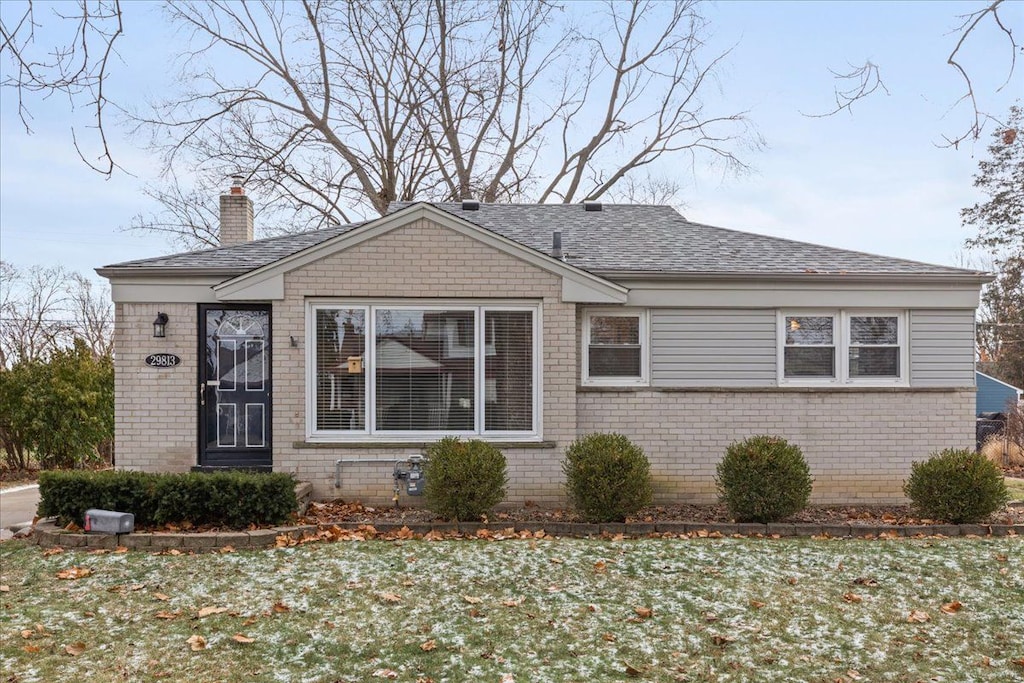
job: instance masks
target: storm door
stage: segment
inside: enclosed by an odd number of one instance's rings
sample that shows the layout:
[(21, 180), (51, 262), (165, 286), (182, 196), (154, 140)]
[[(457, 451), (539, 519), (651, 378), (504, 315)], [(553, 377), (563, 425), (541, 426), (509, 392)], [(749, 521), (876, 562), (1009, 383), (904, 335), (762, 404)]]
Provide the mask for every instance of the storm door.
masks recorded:
[(268, 468), (272, 465), (270, 432), (271, 420), (271, 397), (270, 311), (268, 306), (249, 306), (237, 305), (230, 308), (200, 306), (200, 351), (204, 359), (200, 366), (199, 389), (199, 466), (204, 467), (245, 467)]

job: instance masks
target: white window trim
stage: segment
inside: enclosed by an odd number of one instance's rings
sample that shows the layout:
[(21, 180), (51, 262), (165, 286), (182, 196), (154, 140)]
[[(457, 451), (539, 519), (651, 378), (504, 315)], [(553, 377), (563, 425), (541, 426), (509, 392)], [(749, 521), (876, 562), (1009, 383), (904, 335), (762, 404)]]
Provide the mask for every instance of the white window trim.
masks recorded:
[[(311, 443), (360, 442), (420, 442), (455, 436), (488, 440), (534, 442), (542, 440), (541, 425), (543, 425), (542, 404), (543, 359), (542, 336), (543, 307), (541, 302), (489, 300), (343, 299), (308, 299), (306, 303), (305, 363), (306, 427), (306, 440)], [(533, 320), (533, 422), (530, 430), (516, 431), (486, 430), (484, 410), (486, 391), (483, 354), (475, 354), (474, 373), (474, 421), (481, 429), (468, 431), (437, 430), (425, 431), (376, 430), (376, 384), (371, 374), (376, 369), (376, 310), (381, 308), (396, 310), (458, 310), (475, 311), (475, 336), (478, 349), (486, 349), (485, 312), (490, 311), (531, 311)], [(366, 424), (363, 430), (326, 430), (316, 428), (316, 311), (320, 309), (336, 309), (364, 310), (366, 325), (366, 338), (364, 371), (367, 378), (364, 384), (364, 404), (366, 408)]]
[[(780, 386), (846, 386), (869, 387), (909, 387), (909, 349), (908, 316), (906, 309), (833, 309), (829, 310), (813, 309), (780, 309), (777, 313), (777, 378)], [(820, 316), (833, 318), (834, 346), (838, 356), (835, 360), (836, 378), (785, 377), (785, 318), (796, 316)], [(896, 317), (898, 322), (899, 367), (900, 373), (897, 378), (851, 378), (849, 374), (850, 322), (851, 317)]]
[[(581, 357), (582, 361), (581, 376), (581, 384), (587, 386), (648, 386), (650, 382), (650, 341), (649, 310), (639, 308), (588, 308), (583, 311), (583, 319), (581, 339)], [(612, 317), (637, 317), (639, 321), (639, 338), (641, 350), (641, 375), (637, 377), (591, 377), (589, 373), (589, 350), (591, 335), (591, 320), (593, 316)]]

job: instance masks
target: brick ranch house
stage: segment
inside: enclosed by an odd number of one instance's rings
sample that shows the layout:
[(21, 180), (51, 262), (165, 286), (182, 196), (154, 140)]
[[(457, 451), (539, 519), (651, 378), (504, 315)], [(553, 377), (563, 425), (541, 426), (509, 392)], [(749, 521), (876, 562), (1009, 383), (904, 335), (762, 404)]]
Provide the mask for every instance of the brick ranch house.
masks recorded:
[(778, 434), (802, 446), (815, 478), (814, 503), (897, 503), (911, 463), (938, 449), (973, 445), (975, 400), (974, 317), (984, 273), (855, 252), (696, 224), (666, 206), (606, 205), (404, 204), (377, 220), (253, 242), (253, 204), (238, 185), (221, 198), (221, 247), (112, 265), (97, 270), (110, 280), (116, 309), (116, 436), (119, 468), (183, 472), (192, 468), (251, 467), (289, 472), (313, 484), (315, 497), (386, 502), (392, 493), (391, 460), (406, 457), (446, 434), (481, 438), (499, 445), (509, 461), (509, 503), (562, 504), (561, 460), (565, 447), (578, 436), (595, 431), (621, 431), (644, 449), (651, 462), (657, 501), (703, 503), (715, 500), (714, 473), (728, 443), (760, 433)]

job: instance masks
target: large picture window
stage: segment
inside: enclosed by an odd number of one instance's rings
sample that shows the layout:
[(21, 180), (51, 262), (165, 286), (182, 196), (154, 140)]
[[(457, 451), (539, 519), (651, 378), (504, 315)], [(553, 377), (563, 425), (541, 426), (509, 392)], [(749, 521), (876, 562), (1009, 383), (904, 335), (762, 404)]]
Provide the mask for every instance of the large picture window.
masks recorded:
[(309, 392), (310, 417), (309, 436), (315, 440), (363, 438), (419, 438), (450, 434), (530, 437), (538, 435), (536, 410), (539, 379), (536, 323), (539, 311), (538, 306), (382, 304), (353, 305), (315, 302), (308, 307), (311, 326)]
[(830, 382), (835, 383), (873, 385), (906, 384), (906, 357), (907, 348), (905, 316), (904, 312), (879, 312), (835, 311), (826, 313), (815, 312), (811, 313), (791, 312), (780, 313), (780, 382), (793, 384)]

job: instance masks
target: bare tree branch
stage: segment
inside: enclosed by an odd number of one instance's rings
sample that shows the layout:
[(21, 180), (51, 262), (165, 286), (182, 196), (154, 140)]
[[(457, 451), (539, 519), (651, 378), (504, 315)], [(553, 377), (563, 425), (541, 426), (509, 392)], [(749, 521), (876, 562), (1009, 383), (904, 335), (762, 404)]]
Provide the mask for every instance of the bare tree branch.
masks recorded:
[(849, 87), (836, 86), (834, 91), (835, 107), (826, 113), (818, 114), (808, 114), (801, 111), (802, 115), (812, 118), (823, 118), (832, 116), (844, 110), (852, 113), (852, 105), (857, 102), (866, 98), (880, 89), (887, 95), (891, 94), (881, 78), (879, 67), (868, 59), (862, 66), (856, 67), (849, 65), (850, 71), (840, 72), (829, 69), (836, 81), (851, 83)]
[[(204, 183), (242, 171), (253, 194), (265, 203), (288, 208), (264, 216), (279, 229), (300, 230), (386, 212), (392, 201), (461, 199), (567, 201), (604, 194), (633, 171), (677, 154), (713, 156), (741, 169), (736, 147), (748, 133), (745, 113), (710, 114), (701, 100), (723, 56), (702, 57), (704, 21), (693, 1), (607, 3), (609, 32), (585, 33), (566, 24), (562, 7), (547, 0), (434, 0), (430, 2), (327, 0), (297, 3), (171, 0), (167, 6), (169, 19), (190, 34), (181, 89), (136, 121), (162, 155), (170, 183), (177, 168), (194, 168)], [(203, 217), (187, 215), (192, 196), (154, 188), (154, 196), (169, 205), (163, 214), (133, 225), (178, 233), (190, 245), (199, 246), (216, 240)], [(565, 158), (549, 164), (555, 137), (561, 136)], [(216, 67), (227, 59), (238, 67), (230, 74)]]
[[(950, 111), (965, 101), (970, 104), (970, 123), (960, 133), (953, 135), (942, 135), (943, 142), (940, 146), (957, 148), (962, 141), (979, 139), (987, 122), (994, 121), (998, 123), (999, 119), (986, 110), (986, 105), (979, 100), (971, 71), (963, 64), (963, 51), (969, 39), (981, 32), (981, 28), (988, 20), (1001, 35), (1009, 53), (1009, 61), (1005, 82), (994, 91), (1000, 92), (1010, 83), (1015, 71), (1017, 52), (1023, 49), (1000, 13), (1006, 0), (990, 0), (986, 5), (975, 11), (958, 17), (960, 23), (952, 32), (956, 37), (956, 42), (945, 62), (954, 69), (963, 84), (964, 92), (949, 106)], [(849, 85), (835, 87), (835, 107), (823, 114), (803, 114), (810, 117), (828, 117), (843, 111), (852, 112), (852, 105), (869, 97), (881, 89), (887, 96), (890, 92), (881, 79), (879, 67), (868, 59), (861, 67), (850, 66), (850, 71), (830, 71), (835, 79)]]
[(66, 40), (55, 45), (39, 45), (36, 30), (42, 25), (36, 21), (34, 0), (26, 0), (21, 11), (14, 13), (15, 20), (7, 24), (0, 17), (0, 57), (6, 56), (12, 68), (0, 83), (0, 87), (13, 89), (17, 95), (19, 117), (27, 133), (31, 133), (31, 107), (27, 98), (36, 95), (46, 98), (57, 93), (66, 96), (72, 111), (79, 103), (91, 110), (90, 140), (82, 143), (74, 125), (71, 129), (74, 147), (82, 161), (95, 171), (109, 177), (117, 167), (107, 134), (106, 110), (109, 106), (118, 106), (108, 99), (105, 88), (115, 58), (117, 41), (124, 34), (121, 0), (85, 0), (57, 5), (61, 9), (74, 6), (78, 11), (66, 14), (55, 8), (52, 18), (45, 19), (53, 32), (58, 28), (70, 29), (72, 33)]

